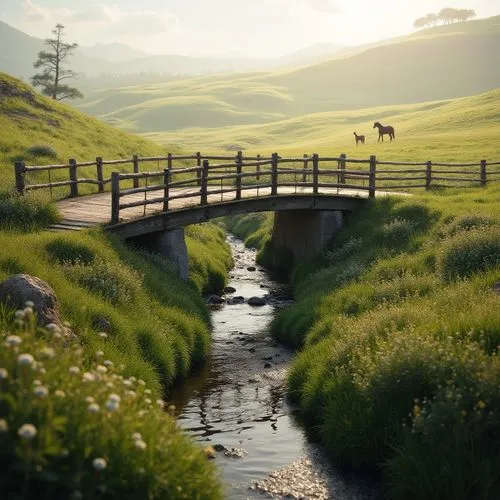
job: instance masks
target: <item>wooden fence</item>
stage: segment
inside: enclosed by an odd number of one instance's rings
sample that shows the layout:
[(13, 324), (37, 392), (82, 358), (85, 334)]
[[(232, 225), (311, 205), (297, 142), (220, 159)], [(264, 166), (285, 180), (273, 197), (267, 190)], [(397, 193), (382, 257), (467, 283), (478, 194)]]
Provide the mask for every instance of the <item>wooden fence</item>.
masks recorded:
[[(104, 192), (106, 184), (111, 183), (112, 203), (112, 222), (118, 222), (121, 210), (142, 206), (145, 214), (147, 205), (162, 204), (165, 211), (169, 209), (169, 202), (183, 198), (191, 198), (195, 204), (205, 205), (217, 195), (222, 201), (227, 193), (234, 193), (234, 200), (242, 199), (242, 193), (249, 190), (252, 196), (287, 194), (291, 192), (318, 194), (334, 194), (334, 190), (347, 190), (366, 191), (369, 197), (375, 196), (376, 190), (405, 190), (421, 188), (484, 185), (488, 183), (500, 181), (500, 162), (489, 162), (482, 160), (478, 162), (462, 163), (380, 161), (374, 155), (367, 159), (351, 159), (342, 154), (337, 157), (320, 157), (316, 154), (295, 158), (285, 158), (275, 153), (271, 157), (253, 156), (244, 157), (241, 151), (234, 156), (203, 155), (199, 152), (192, 155), (169, 155), (158, 157), (142, 157), (134, 156), (130, 159), (106, 161), (99, 157), (95, 161), (79, 163), (73, 159), (63, 165), (27, 166), (22, 162), (15, 163), (16, 188), (19, 193), (40, 189), (49, 189), (69, 186), (69, 197), (79, 196), (79, 184), (92, 184), (97, 186), (99, 192)], [(26, 183), (26, 175), (48, 171), (48, 182), (36, 183)], [(51, 182), (51, 171), (68, 170), (68, 179)], [(140, 165), (149, 165), (154, 162), (165, 167), (156, 171), (141, 171)], [(104, 167), (117, 167), (127, 170), (123, 172), (111, 172), (109, 177), (104, 177)], [(87, 176), (89, 169), (95, 168), (95, 178)], [(134, 196), (125, 204), (121, 198)], [(87, 177), (79, 175), (79, 171), (86, 171)], [(192, 161), (192, 166), (185, 163)]]

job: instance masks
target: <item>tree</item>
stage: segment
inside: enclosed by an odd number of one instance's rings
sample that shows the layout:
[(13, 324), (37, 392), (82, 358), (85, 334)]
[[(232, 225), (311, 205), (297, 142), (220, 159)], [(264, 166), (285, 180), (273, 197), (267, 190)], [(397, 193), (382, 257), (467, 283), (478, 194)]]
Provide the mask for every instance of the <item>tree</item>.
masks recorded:
[(68, 98), (72, 99), (77, 98), (82, 98), (83, 94), (79, 90), (61, 82), (76, 77), (76, 73), (69, 69), (64, 69), (64, 65), (77, 47), (76, 43), (69, 44), (64, 41), (64, 26), (58, 23), (52, 33), (55, 38), (49, 38), (44, 41), (45, 45), (49, 47), (49, 51), (42, 51), (38, 53), (38, 58), (34, 64), (34, 68), (42, 68), (42, 72), (34, 75), (31, 79), (32, 84), (37, 87), (41, 87), (43, 94), (49, 96), (58, 101)]

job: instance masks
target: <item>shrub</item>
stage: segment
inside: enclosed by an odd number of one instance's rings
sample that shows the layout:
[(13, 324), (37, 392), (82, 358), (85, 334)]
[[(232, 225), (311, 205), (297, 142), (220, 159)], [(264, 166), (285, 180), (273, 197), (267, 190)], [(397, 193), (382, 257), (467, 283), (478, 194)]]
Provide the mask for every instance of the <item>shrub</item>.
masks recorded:
[(351, 237), (341, 246), (325, 252), (325, 255), (328, 260), (337, 262), (348, 258), (358, 251), (363, 247), (363, 237)]
[(93, 262), (96, 256), (94, 251), (82, 244), (62, 238), (58, 238), (51, 241), (47, 244), (46, 248), (49, 254), (60, 264), (66, 263), (67, 264), (75, 264), (79, 263), (87, 265)]
[(492, 227), (481, 230), (472, 230), (460, 233), (445, 242), (438, 257), (438, 266), (440, 271), (445, 278), (450, 279), (469, 277), (475, 273), (481, 272), (500, 267), (500, 228), (496, 227)]
[(444, 231), (443, 230), (444, 235), (453, 236), (463, 231), (469, 231), (475, 229), (479, 229), (494, 225), (493, 221), (487, 217), (475, 215), (466, 216), (460, 217), (452, 221), (449, 225), (445, 226)]
[(59, 218), (55, 204), (41, 201), (30, 196), (22, 196), (12, 193), (0, 193), (0, 230), (14, 230), (26, 232), (42, 229), (56, 222)]
[(37, 145), (33, 145), (27, 148), (26, 147), (26, 152), (29, 156), (37, 158), (38, 157), (48, 157), (54, 159), (56, 159), (58, 155), (54, 148), (48, 145), (39, 144)]
[(71, 345), (55, 330), (34, 332), (28, 325), (35, 323), (27, 314), (23, 326), (0, 333), (0, 389), (0, 488), (11, 498), (112, 498), (135, 499), (185, 498), (218, 499), (222, 496), (215, 469), (200, 449), (181, 433), (172, 415), (162, 410), (163, 401), (151, 401), (151, 392), (142, 380), (127, 378), (99, 352), (93, 354), (91, 362), (83, 363), (80, 345)]
[(405, 218), (397, 217), (390, 222), (382, 225), (380, 232), (380, 239), (384, 245), (390, 248), (400, 248), (407, 245), (414, 234), (415, 230), (415, 223)]

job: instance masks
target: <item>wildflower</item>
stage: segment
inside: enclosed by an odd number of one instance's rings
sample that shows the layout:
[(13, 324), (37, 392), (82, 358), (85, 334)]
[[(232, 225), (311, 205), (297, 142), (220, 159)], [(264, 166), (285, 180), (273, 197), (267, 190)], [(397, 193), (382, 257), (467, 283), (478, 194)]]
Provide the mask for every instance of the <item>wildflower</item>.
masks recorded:
[(37, 432), (37, 430), (35, 426), (31, 424), (23, 424), (18, 430), (18, 435), (23, 438), (27, 440), (31, 440), (32, 439), (36, 436)]
[(18, 364), (22, 365), (23, 366), (28, 366), (33, 364), (34, 362), (34, 358), (31, 354), (27, 353), (24, 353), (18, 356)]
[(53, 359), (55, 356), (55, 352), (53, 348), (49, 347), (44, 347), (41, 351), (41, 357), (44, 359)]
[(42, 384), (42, 382), (40, 380), (36, 379), (34, 380), (33, 381), (33, 385), (37, 386), (41, 386)]
[(148, 395), (151, 395), (152, 393), (153, 392), (149, 389), (145, 389), (144, 393)]
[(23, 311), (24, 311), (25, 315), (32, 315), (33, 313), (33, 309), (30, 307), (25, 307)]
[(69, 450), (65, 448), (62, 448), (60, 452), (60, 456), (65, 458), (65, 457), (69, 456)]
[(55, 334), (59, 334), (61, 333), (61, 329), (58, 324), (52, 323), (50, 323), (45, 326), (45, 327), (50, 333)]
[(93, 403), (89, 405), (88, 408), (89, 413), (93, 413), (94, 414), (99, 412), (100, 410), (99, 404)]
[(123, 384), (128, 387), (129, 387), (133, 384), (132, 383), (130, 379), (125, 379), (124, 381), (123, 379)]
[(83, 381), (86, 382), (92, 382), (96, 380), (96, 379), (95, 375), (89, 372), (85, 372), (83, 375)]
[(144, 386), (146, 385), (145, 381), (141, 379), (139, 379), (138, 382), (139, 385)]
[(148, 398), (147, 398), (143, 401), (145, 401), (145, 403), (149, 405), (152, 404), (152, 400)]
[(116, 401), (108, 400), (105, 405), (108, 411), (113, 412), (117, 410), (119, 408), (120, 404), (120, 403)]
[(102, 458), (95, 458), (92, 463), (93, 468), (99, 471), (107, 468), (107, 462)]
[(70, 372), (68, 373), (74, 374), (78, 374), (80, 371), (79, 367), (75, 366), (71, 366), (68, 371)]
[(108, 338), (108, 334), (105, 332), (100, 332), (99, 331), (98, 336), (103, 339), (107, 339)]
[(132, 434), (132, 438), (134, 441), (138, 440), (142, 440), (142, 435), (138, 432), (136, 432)]
[(4, 368), (0, 368), (0, 380), (4, 380), (8, 378), (8, 371)]
[(6, 420), (4, 419), (0, 419), (0, 434), (8, 431), (8, 424)]
[(106, 360), (103, 362), (104, 366), (109, 367), (113, 366), (114, 363), (110, 360)]
[(96, 358), (100, 358), (104, 356), (104, 352), (101, 350), (97, 351), (95, 354)]
[(108, 399), (116, 403), (120, 403), (121, 399), (119, 395), (113, 393), (109, 395)]
[(130, 379), (129, 380), (133, 383), (135, 383), (137, 381), (136, 377), (132, 376), (128, 378)]
[(160, 399), (156, 400), (156, 403), (159, 407), (163, 409), (165, 405), (164, 401)]
[(127, 390), (125, 394), (130, 397), (132, 398), (136, 397), (136, 392), (132, 390)]
[(143, 440), (139, 439), (137, 440), (135, 440), (134, 444), (136, 448), (142, 450), (146, 449), (147, 445)]
[(55, 396), (62, 398), (66, 397), (65, 396), (65, 392), (61, 390), (60, 391), (59, 389), (54, 392)]
[(110, 389), (114, 387), (114, 384), (111, 382), (107, 382), (106, 385), (107, 388), (111, 388)]
[(36, 386), (33, 392), (34, 392), (35, 396), (41, 399), (43, 399), (47, 396), (49, 392), (47, 388), (43, 386), (38, 386), (37, 388)]
[(12, 347), (17, 346), (22, 342), (22, 340), (19, 336), (15, 335), (9, 335), (6, 339), (7, 344)]
[(106, 367), (102, 365), (98, 365), (96, 369), (98, 373), (104, 374), (105, 373), (108, 371)]
[(14, 316), (16, 320), (23, 320), (25, 317), (25, 312), (22, 310), (17, 310)]
[(28, 307), (33, 308), (34, 306), (34, 302), (29, 300), (30, 301), (26, 301), (25, 303), (25, 307)]
[(85, 402), (89, 404), (94, 403), (95, 401), (93, 397), (89, 396), (88, 396), (85, 398)]

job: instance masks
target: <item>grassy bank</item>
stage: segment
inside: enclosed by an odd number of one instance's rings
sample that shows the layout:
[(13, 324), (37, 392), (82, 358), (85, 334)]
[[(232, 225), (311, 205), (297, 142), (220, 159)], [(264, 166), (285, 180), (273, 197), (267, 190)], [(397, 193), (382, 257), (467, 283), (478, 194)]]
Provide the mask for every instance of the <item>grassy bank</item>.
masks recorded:
[(499, 188), (431, 193), (407, 198), (377, 199), (351, 217), (330, 248), (316, 259), (295, 268), (292, 276), (297, 304), (279, 314), (271, 328), (276, 338), (300, 350), (294, 361), (289, 380), (289, 394), (299, 405), (306, 421), (325, 445), (336, 462), (383, 472), (390, 498), (417, 498), (494, 499), (500, 489), (500, 463), (495, 443), (500, 432), (499, 364), (497, 352), (500, 341), (500, 314), (498, 287), (500, 280), (500, 231)]

